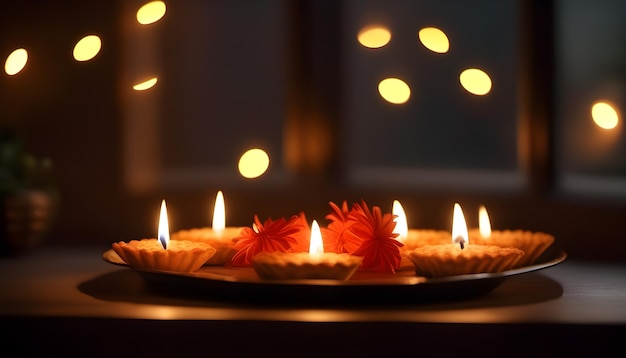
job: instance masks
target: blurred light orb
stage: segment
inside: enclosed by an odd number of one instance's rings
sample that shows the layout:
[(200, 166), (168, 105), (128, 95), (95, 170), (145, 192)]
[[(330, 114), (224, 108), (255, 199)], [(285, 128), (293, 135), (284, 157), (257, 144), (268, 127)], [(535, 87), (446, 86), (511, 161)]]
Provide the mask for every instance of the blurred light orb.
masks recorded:
[(134, 90), (139, 91), (143, 91), (151, 88), (156, 85), (157, 81), (157, 77), (153, 77), (153, 78), (147, 80), (136, 84), (133, 87)]
[(619, 121), (619, 116), (617, 112), (614, 107), (609, 104), (605, 102), (596, 102), (592, 107), (591, 112), (594, 123), (601, 128), (609, 130), (614, 128), (618, 125)]
[(411, 94), (411, 90), (407, 83), (400, 79), (396, 78), (386, 78), (380, 82), (378, 86), (378, 90), (381, 96), (387, 101), (393, 104), (402, 104), (408, 101)]
[(256, 178), (260, 176), (266, 172), (269, 167), (269, 155), (265, 151), (261, 149), (255, 148), (256, 149), (251, 149), (245, 152), (241, 157), (238, 164), (238, 168), (241, 175), (246, 178)]
[(87, 35), (77, 42), (73, 50), (73, 56), (76, 61), (87, 61), (92, 59), (100, 52), (101, 48), (101, 39), (96, 35)]
[(151, 24), (158, 21), (165, 15), (166, 11), (166, 4), (162, 1), (152, 1), (145, 4), (137, 11), (136, 16), (138, 23), (144, 25)]
[(476, 95), (485, 95), (490, 92), (492, 86), (492, 82), (488, 74), (479, 69), (473, 68), (471, 69), (467, 69), (462, 72), (459, 77), (461, 85), (469, 92)]
[(380, 48), (388, 44), (391, 38), (391, 32), (386, 28), (382, 26), (375, 25), (366, 27), (360, 30), (357, 36), (359, 43), (365, 47), (370, 48)]
[(425, 47), (433, 52), (438, 53), (447, 53), (450, 45), (449, 40), (446, 34), (441, 30), (437, 28), (433, 27), (427, 27), (421, 29), (418, 33), (418, 37), (420, 41)]
[(20, 48), (13, 51), (7, 58), (5, 62), (5, 72), (9, 75), (15, 75), (21, 71), (25, 67), (28, 60), (28, 54), (27, 50), (23, 48)]

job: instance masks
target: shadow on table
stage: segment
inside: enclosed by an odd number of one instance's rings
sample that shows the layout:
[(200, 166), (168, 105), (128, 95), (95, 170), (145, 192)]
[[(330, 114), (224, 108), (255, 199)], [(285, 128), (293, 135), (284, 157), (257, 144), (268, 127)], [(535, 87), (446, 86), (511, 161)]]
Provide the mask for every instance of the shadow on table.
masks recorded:
[(249, 306), (257, 308), (262, 307), (329, 307), (363, 309), (368, 307), (377, 308), (425, 310), (438, 310), (514, 306), (549, 301), (562, 296), (563, 288), (559, 283), (537, 272), (533, 272), (498, 279), (454, 281), (437, 284), (354, 286), (279, 285), (263, 284), (245, 284), (230, 282), (198, 280), (190, 277), (173, 277), (161, 275), (152, 275), (127, 268), (123, 268), (80, 283), (78, 288), (81, 292), (98, 299), (109, 301), (197, 307), (205, 306), (218, 307)]

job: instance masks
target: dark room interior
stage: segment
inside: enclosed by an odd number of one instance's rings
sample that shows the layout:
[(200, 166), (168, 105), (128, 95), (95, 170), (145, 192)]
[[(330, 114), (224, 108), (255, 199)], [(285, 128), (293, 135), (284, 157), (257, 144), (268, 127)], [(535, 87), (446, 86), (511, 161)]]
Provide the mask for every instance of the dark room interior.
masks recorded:
[[(26, 0), (0, 3), (0, 179), (2, 206), (0, 255), (0, 324), (4, 329), (2, 345), (36, 356), (151, 356), (211, 354), (215, 356), (373, 356), (481, 353), (477, 340), (493, 347), (488, 356), (549, 356), (580, 353), (603, 355), (618, 349), (626, 331), (626, 140), (622, 115), (626, 107), (626, 3), (615, 0), (505, 0), (440, 1), (318, 0), (38, 1)], [(300, 215), (328, 226), (329, 203), (366, 203), (391, 214), (394, 200), (403, 204), (409, 229), (452, 230), (454, 203), (462, 205), (469, 229), (477, 228), (479, 207), (487, 207), (493, 230), (522, 230), (552, 234), (555, 241), (542, 265), (503, 276), (456, 281), (454, 290), (472, 290), (472, 284), (496, 282), (484, 295), (460, 300), (417, 302), (376, 298), (408, 292), (404, 287), (340, 285), (334, 289), (286, 286), (285, 291), (304, 302), (272, 302), (282, 287), (217, 283), (220, 294), (185, 292), (185, 280), (175, 281), (176, 295), (158, 292), (138, 271), (102, 260), (114, 242), (157, 237), (160, 204), (166, 200), (170, 231), (210, 226), (217, 192), (224, 192), (226, 226), (252, 227), (255, 217), (277, 219)], [(251, 148), (266, 156), (267, 165), (249, 175), (242, 166)], [(158, 18), (142, 23), (139, 14), (148, 2), (164, 12)], [(445, 50), (432, 46), (422, 29), (429, 29), (445, 42)], [(474, 87), (464, 75), (486, 80), (486, 89)], [(272, 291), (268, 300), (250, 298), (258, 291)], [(370, 29), (381, 30), (377, 38), (365, 38)]]

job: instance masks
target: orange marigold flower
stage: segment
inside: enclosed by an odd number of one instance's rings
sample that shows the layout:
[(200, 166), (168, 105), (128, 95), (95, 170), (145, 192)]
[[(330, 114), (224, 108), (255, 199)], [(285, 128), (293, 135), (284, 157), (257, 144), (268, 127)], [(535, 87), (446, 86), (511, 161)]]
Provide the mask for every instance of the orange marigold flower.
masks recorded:
[(347, 229), (348, 236), (361, 239), (361, 245), (352, 254), (363, 257), (363, 261), (359, 269), (395, 273), (395, 270), (400, 267), (401, 257), (399, 248), (404, 245), (395, 238), (399, 235), (393, 232), (396, 224), (394, 220), (394, 215), (390, 213), (382, 214), (380, 207), (373, 206), (371, 212), (364, 200), (361, 204), (355, 203), (349, 214), (349, 219), (354, 221)]
[(276, 252), (274, 251), (286, 252), (290, 251), (298, 242), (298, 238), (302, 235), (301, 231), (304, 229), (302, 225), (303, 221), (301, 216), (293, 216), (288, 220), (282, 218), (275, 220), (268, 218), (262, 224), (257, 215), (255, 215), (254, 220), (253, 227), (244, 227), (241, 231), (240, 236), (234, 239), (235, 243), (234, 247), (237, 251), (231, 261), (231, 265), (236, 266), (251, 266), (253, 257), (260, 252)]
[(324, 242), (324, 252), (347, 253), (352, 254), (361, 244), (361, 238), (346, 235), (348, 227), (354, 222), (349, 220), (349, 210), (347, 202), (343, 201), (341, 208), (333, 202), (328, 203), (332, 209), (331, 213), (327, 214), (325, 218), (330, 221), (330, 222), (326, 228), (321, 228), (321, 231)]
[(299, 231), (293, 235), (292, 235), (295, 239), (295, 243), (291, 244), (290, 252), (309, 252), (310, 240), (311, 232), (305, 213), (301, 211), (297, 218), (300, 223), (294, 224), (300, 226)]

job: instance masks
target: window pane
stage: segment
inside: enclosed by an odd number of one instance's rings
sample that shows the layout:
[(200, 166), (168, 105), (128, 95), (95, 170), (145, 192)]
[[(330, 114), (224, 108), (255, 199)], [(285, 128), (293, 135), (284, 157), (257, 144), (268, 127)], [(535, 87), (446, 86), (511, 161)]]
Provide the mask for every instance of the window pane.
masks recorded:
[[(560, 183), (563, 190), (587, 193), (626, 194), (626, 142), (623, 137), (622, 117), (625, 94), (626, 32), (626, 24), (623, 20), (626, 10), (626, 2), (606, 0), (591, 2), (590, 1), (557, 1), (557, 45), (556, 68), (557, 72), (556, 99), (558, 157)], [(596, 113), (592, 112), (593, 105), (598, 103)]]
[[(348, 174), (352, 182), (405, 181), (407, 185), (423, 184), (426, 180), (436, 185), (445, 177), (462, 186), (474, 180), (479, 185), (519, 186), (517, 128), (518, 117), (517, 74), (519, 53), (517, 5), (516, 1), (399, 1), (389, 2), (352, 0), (344, 3), (344, 89), (346, 126), (344, 131), (345, 155), (349, 164)], [(410, 93), (406, 103), (395, 104), (385, 99), (379, 92), (379, 83), (386, 78), (398, 78), (408, 86)], [(479, 69), (492, 83), (486, 95), (473, 94), (461, 85), (460, 76), (465, 69)], [(360, 44), (356, 36), (361, 30), (373, 25), (382, 25), (391, 35), (389, 42), (382, 47), (370, 48)], [(435, 52), (419, 41), (418, 32), (427, 26), (439, 29), (449, 41), (449, 51)], [(461, 175), (449, 175), (451, 171)]]
[(271, 160), (269, 172), (263, 178), (265, 183), (284, 177), (282, 148), (285, 99), (284, 75), (286, 36), (286, 13), (283, 1), (188, 1), (171, 3), (166, 15), (159, 23), (132, 29), (133, 37), (128, 40), (125, 64), (128, 77), (158, 76), (158, 84), (153, 88), (143, 92), (135, 92), (127, 99), (125, 125), (134, 136), (127, 138), (127, 167), (132, 185), (138, 189), (159, 185), (180, 187), (218, 185), (222, 187), (236, 185), (246, 180), (238, 173), (238, 160), (247, 149), (261, 148), (269, 154)]

